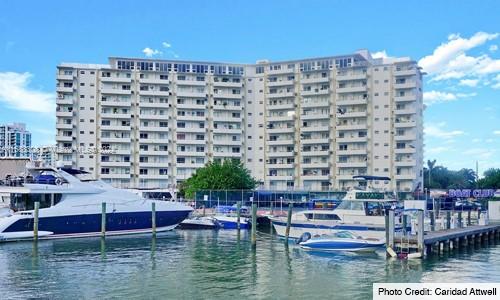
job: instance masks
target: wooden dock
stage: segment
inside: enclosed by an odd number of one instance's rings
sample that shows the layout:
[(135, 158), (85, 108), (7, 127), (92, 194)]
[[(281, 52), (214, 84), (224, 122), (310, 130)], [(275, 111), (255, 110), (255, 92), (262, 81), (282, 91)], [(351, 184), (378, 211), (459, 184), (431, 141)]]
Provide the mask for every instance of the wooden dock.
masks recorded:
[(450, 228), (443, 230), (424, 232), (424, 217), (422, 211), (417, 217), (417, 234), (404, 233), (400, 231), (396, 233), (394, 223), (394, 212), (389, 211), (386, 221), (386, 243), (388, 256), (406, 258), (423, 258), (433, 253), (442, 253), (470, 245), (494, 243), (500, 241), (500, 223), (484, 225), (478, 225), (456, 228)]

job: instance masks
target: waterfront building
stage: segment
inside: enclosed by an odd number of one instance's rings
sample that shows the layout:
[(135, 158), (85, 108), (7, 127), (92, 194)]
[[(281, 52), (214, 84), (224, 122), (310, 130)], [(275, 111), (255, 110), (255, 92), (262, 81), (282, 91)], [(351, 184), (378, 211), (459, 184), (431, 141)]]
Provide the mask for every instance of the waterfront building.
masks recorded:
[(26, 125), (23, 123), (11, 123), (9, 124), (0, 124), (0, 157), (24, 157), (22, 158), (30, 157), (31, 139), (31, 133), (26, 130)]
[[(57, 67), (57, 132), (58, 156), (66, 165), (86, 170), (118, 187), (175, 187), (209, 161), (227, 159), (240, 159), (266, 189), (302, 189), (311, 190), (346, 189), (359, 184), (351, 178), (355, 175), (374, 175), (391, 177), (391, 181), (374, 181), (375, 187), (388, 190), (411, 191), (421, 187), (423, 162), (423, 127), (422, 74), (416, 62), (408, 58), (374, 58), (365, 50), (347, 55), (277, 62), (259, 61), (255, 64), (239, 64), (111, 57), (106, 65), (63, 63)], [(110, 151), (92, 153), (91, 148)], [(64, 148), (79, 149), (68, 152)]]

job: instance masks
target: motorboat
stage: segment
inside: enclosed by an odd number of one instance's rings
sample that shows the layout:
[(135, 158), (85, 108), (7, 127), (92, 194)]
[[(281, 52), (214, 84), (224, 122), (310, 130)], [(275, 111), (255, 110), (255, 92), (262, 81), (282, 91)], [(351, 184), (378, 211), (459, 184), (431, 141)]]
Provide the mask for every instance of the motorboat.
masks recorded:
[(9, 204), (9, 211), (2, 210), (2, 217), (0, 217), (0, 238), (4, 241), (33, 238), (34, 208), (35, 202), (39, 202), (39, 218), (38, 235), (40, 239), (55, 238), (93, 236), (101, 234), (101, 223), (103, 207), (105, 210), (105, 225), (106, 235), (115, 235), (152, 232), (152, 208), (155, 203), (155, 211), (156, 231), (159, 232), (173, 229), (188, 216), (192, 208), (181, 203), (161, 200), (146, 199), (129, 191), (115, 188), (100, 180), (93, 180), (88, 172), (67, 168), (28, 168), (27, 172), (31, 175), (24, 178), (32, 178), (16, 185), (0, 186), (0, 203)]
[(362, 252), (370, 252), (375, 251), (385, 245), (385, 239), (365, 238), (356, 235), (349, 231), (339, 231), (329, 235), (319, 235), (311, 237), (311, 234), (306, 232), (299, 239), (298, 243), (300, 247), (307, 250), (328, 251), (339, 251)]
[[(234, 206), (217, 206), (215, 210), (215, 214), (214, 218), (216, 219), (219, 224), (221, 229), (237, 229), (238, 225), (237, 208)], [(240, 229), (248, 229), (252, 226), (249, 217), (248, 219), (249, 212), (249, 208), (244, 206), (240, 208)]]
[[(364, 184), (359, 187), (348, 191), (337, 207), (333, 210), (325, 209), (310, 209), (292, 213), (289, 236), (288, 237), (298, 239), (303, 233), (308, 232), (314, 235), (330, 234), (335, 232), (348, 230), (352, 232), (356, 235), (368, 238), (381, 238), (385, 237), (385, 215), (386, 209), (393, 208), (397, 205), (397, 201), (393, 194), (375, 190)], [(285, 236), (287, 224), (287, 217), (282, 216), (280, 217), (270, 217), (273, 226), (279, 236)], [(374, 180), (391, 180), (387, 177), (367, 176), (354, 176), (355, 179), (367, 181)]]
[(183, 229), (217, 229), (221, 227), (221, 226), (217, 220), (213, 217), (207, 216), (198, 216), (190, 218), (184, 220), (179, 224), (178, 228)]

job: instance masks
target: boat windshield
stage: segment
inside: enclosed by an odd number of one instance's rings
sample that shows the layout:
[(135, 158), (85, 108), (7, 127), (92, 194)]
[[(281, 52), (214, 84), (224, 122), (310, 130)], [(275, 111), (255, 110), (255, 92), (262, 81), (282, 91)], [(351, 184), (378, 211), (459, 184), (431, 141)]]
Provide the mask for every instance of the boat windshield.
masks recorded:
[(363, 202), (359, 201), (353, 201), (345, 200), (341, 202), (337, 208), (337, 209), (344, 210), (364, 210)]
[(61, 194), (27, 194), (13, 193), (10, 197), (10, 207), (14, 212), (20, 211), (33, 210), (35, 201), (40, 203), (40, 208), (47, 208), (53, 206), (61, 201)]
[(338, 238), (347, 238), (354, 239), (357, 237), (355, 236), (350, 232), (348, 231), (340, 231), (335, 233), (334, 232), (334, 236)]

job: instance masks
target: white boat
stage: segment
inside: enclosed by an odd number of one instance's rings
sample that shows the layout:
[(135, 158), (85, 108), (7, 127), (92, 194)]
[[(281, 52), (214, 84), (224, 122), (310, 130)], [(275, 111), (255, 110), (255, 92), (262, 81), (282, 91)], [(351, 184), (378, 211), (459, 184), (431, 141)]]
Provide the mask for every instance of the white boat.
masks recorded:
[[(351, 231), (353, 234), (367, 238), (374, 238), (378, 239), (385, 238), (385, 210), (394, 205), (398, 201), (386, 193), (362, 188), (348, 191), (346, 195), (338, 206), (333, 210), (305, 210), (292, 214), (289, 238), (298, 238), (307, 231), (313, 235), (326, 235), (341, 231)], [(279, 236), (285, 236), (287, 221), (287, 217), (270, 217), (274, 228)], [(390, 180), (386, 177), (364, 176), (354, 176), (364, 180), (372, 180), (382, 178), (381, 180)]]
[(221, 226), (217, 220), (213, 217), (203, 216), (197, 216), (199, 217), (194, 217), (183, 220), (179, 225), (178, 228), (183, 229), (217, 229), (221, 227)]
[[(113, 235), (152, 232), (152, 203), (155, 203), (156, 232), (171, 230), (188, 216), (192, 208), (178, 202), (145, 199), (129, 191), (115, 188), (100, 180), (90, 180), (87, 172), (71, 169), (35, 168), (29, 170), (32, 179), (30, 183), (26, 182), (18, 186), (0, 186), (1, 203), (10, 203), (9, 213), (0, 218), (0, 235), (7, 241), (16, 233), (22, 235), (26, 232), (33, 232), (34, 210), (34, 202), (40, 202), (39, 217), (39, 238), (50, 238), (78, 237), (99, 235), (101, 231), (102, 203), (106, 203), (106, 235)], [(51, 234), (40, 234), (40, 232), (51, 232)]]
[(356, 235), (349, 231), (340, 231), (329, 235), (315, 236), (311, 238), (310, 233), (306, 233), (298, 240), (300, 240), (299, 244), (301, 248), (308, 250), (325, 251), (338, 251), (361, 252), (373, 252), (385, 245), (385, 239), (364, 238)]
[[(236, 213), (237, 207), (233, 206), (222, 206), (220, 205), (215, 208), (216, 213), (214, 217), (222, 229), (238, 229), (237, 222), (237, 218)], [(247, 207), (241, 207), (240, 210), (241, 215), (240, 216), (240, 229), (248, 229), (251, 227), (251, 223), (248, 217), (247, 217), (249, 210)]]

